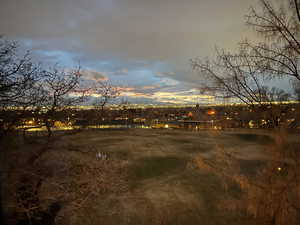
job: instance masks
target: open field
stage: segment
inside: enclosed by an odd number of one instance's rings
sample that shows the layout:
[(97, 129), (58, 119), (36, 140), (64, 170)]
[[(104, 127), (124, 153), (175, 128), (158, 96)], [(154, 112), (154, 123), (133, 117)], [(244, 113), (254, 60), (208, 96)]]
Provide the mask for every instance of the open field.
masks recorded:
[[(75, 134), (56, 137), (46, 146), (46, 150), (41, 155), (34, 157), (40, 146), (45, 145), (44, 140), (37, 138), (32, 138), (25, 144), (12, 144), (5, 146), (12, 149), (6, 154), (6, 171), (16, 171), (21, 168), (26, 169), (26, 164), (30, 159), (44, 177), (39, 193), (40, 199), (45, 202), (62, 201), (62, 208), (58, 213), (56, 220), (57, 224), (99, 224), (103, 225), (122, 224), (146, 225), (163, 224), (177, 225), (182, 224), (199, 224), (203, 225), (216, 224), (256, 224), (251, 218), (240, 215), (234, 212), (224, 211), (220, 206), (222, 201), (238, 196), (238, 190), (226, 190), (222, 187), (220, 179), (212, 173), (198, 167), (195, 163), (195, 158), (200, 155), (207, 158), (213, 157), (221, 149), (228, 151), (234, 151), (239, 160), (242, 173), (253, 175), (266, 158), (263, 150), (273, 142), (272, 136), (262, 131), (209, 131), (193, 132), (178, 130), (157, 130), (134, 129), (130, 130), (107, 130), (86, 131)], [(70, 187), (64, 194), (52, 185), (54, 183), (66, 187), (68, 182), (79, 188), (78, 180), (84, 180), (87, 187), (80, 195)], [(80, 200), (77, 207), (71, 206), (71, 197), (65, 198), (65, 196), (75, 192)], [(92, 183), (99, 176), (104, 177), (100, 183)], [(92, 173), (93, 169), (85, 172), (85, 168), (97, 168), (98, 173)], [(79, 168), (74, 180), (72, 178), (75, 168)], [(103, 159), (95, 157), (100, 153), (107, 158)], [(291, 141), (297, 142), (297, 136), (291, 136)], [(49, 194), (49, 190), (55, 191), (57, 189), (56, 194)], [(8, 210), (11, 199), (7, 197)], [(7, 189), (12, 185), (8, 182)], [(105, 166), (98, 168), (100, 164)], [(11, 179), (8, 174), (7, 180)]]

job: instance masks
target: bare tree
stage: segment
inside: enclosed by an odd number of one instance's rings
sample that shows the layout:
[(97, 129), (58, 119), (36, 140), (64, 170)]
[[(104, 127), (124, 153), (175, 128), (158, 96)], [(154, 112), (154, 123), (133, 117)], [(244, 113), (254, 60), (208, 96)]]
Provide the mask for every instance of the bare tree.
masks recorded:
[(95, 98), (94, 105), (95, 109), (99, 112), (99, 117), (102, 117), (103, 115), (105, 106), (109, 103), (115, 99), (120, 95), (120, 91), (117, 87), (113, 86), (110, 82), (106, 81), (98, 81), (94, 86), (94, 88), (92, 88), (92, 91), (96, 99)]
[[(32, 62), (29, 52), (22, 56), (19, 50), (19, 45), (15, 42), (7, 40), (2, 37), (0, 39), (0, 111), (5, 114), (5, 118), (1, 118), (3, 124), (7, 124), (6, 129), (2, 126), (1, 130), (9, 130), (21, 120), (28, 109), (35, 107), (45, 100), (43, 97), (43, 89), (40, 80), (42, 79), (41, 72), (42, 70), (40, 65)], [(18, 113), (10, 113), (9, 115), (4, 112), (14, 107), (18, 109)]]
[(265, 0), (260, 0), (261, 7), (259, 9), (251, 8), (250, 12), (247, 16), (247, 24), (255, 30), (262, 38), (261, 42), (253, 44), (247, 40), (240, 43), (238, 52), (234, 54), (223, 50), (216, 50), (217, 56), (215, 60), (201, 60), (197, 58), (192, 60), (192, 67), (199, 72), (205, 79), (205, 84), (202, 84), (202, 90), (212, 92), (217, 95), (222, 95), (227, 98), (234, 98), (248, 105), (257, 106), (261, 109), (266, 109), (266, 102), (269, 106), (274, 102), (278, 102), (285, 101), (291, 98), (290, 94), (286, 93), (282, 90), (270, 87), (269, 82), (273, 79), (290, 78), (292, 86), (300, 82), (299, 67), (300, 40), (299, 1), (289, 0), (282, 1), (276, 4), (271, 4), (271, 1)]
[(221, 50), (217, 50), (217, 59), (214, 61), (202, 61), (198, 59), (192, 60), (192, 64), (195, 69), (199, 69), (211, 82), (206, 88), (207, 90), (222, 91), (241, 100), (243, 102), (249, 104), (262, 102), (269, 98), (266, 93), (261, 92), (262, 86), (266, 86), (264, 81), (267, 79), (287, 77), (291, 78), (293, 82), (300, 81), (299, 67), (300, 45), (300, 32), (299, 9), (300, 0), (289, 0), (281, 1), (277, 4), (273, 4), (268, 0), (260, 0), (261, 7), (257, 9), (251, 8), (250, 12), (247, 16), (247, 24), (255, 30), (263, 40), (256, 45), (246, 40), (240, 43), (238, 53), (234, 54)]
[[(298, 86), (300, 79), (299, 69), (300, 43), (300, 16), (299, 12), (300, 0), (287, 0), (272, 4), (270, 0), (260, 0), (261, 7), (257, 9), (252, 8), (247, 18), (247, 24), (251, 27), (263, 38), (261, 42), (257, 44), (250, 43), (248, 40), (241, 42), (239, 51), (235, 54), (217, 50), (217, 59), (204, 61), (197, 59), (192, 60), (192, 66), (206, 79), (206, 83), (201, 87), (205, 90), (221, 93), (226, 97), (233, 97), (250, 106), (264, 108), (271, 108), (274, 101), (284, 101), (289, 99), (290, 95), (282, 90), (268, 87), (267, 82), (273, 79), (286, 77), (291, 79), (291, 89)], [(268, 147), (267, 159), (257, 171), (256, 177), (247, 176), (240, 171), (240, 161), (236, 156), (225, 151), (218, 151), (216, 158), (206, 159), (200, 156), (197, 160), (198, 167), (209, 169), (227, 181), (225, 186), (232, 184), (239, 185), (241, 192), (241, 197), (236, 202), (232, 201), (224, 205), (231, 207), (235, 212), (239, 210), (246, 211), (258, 219), (259, 224), (277, 225), (298, 224), (300, 216), (299, 195), (299, 154), (297, 145), (289, 143), (287, 134), (274, 133), (275, 142)], [(277, 115), (271, 109), (271, 116), (276, 119)]]
[(38, 90), (40, 88), (37, 84), (41, 77), (40, 78), (41, 67), (33, 63), (30, 58), (30, 53), (28, 52), (23, 56), (19, 56), (18, 50), (19, 46), (16, 42), (9, 41), (2, 38), (0, 40), (0, 107), (13, 106), (23, 106), (32, 105), (39, 100), (36, 98), (32, 98), (33, 92)]
[(81, 79), (80, 67), (74, 70), (65, 70), (59, 69), (57, 66), (52, 69), (47, 71), (44, 69), (43, 74), (44, 79), (41, 81), (43, 86), (45, 100), (42, 105), (41, 109), (43, 113), (43, 123), (42, 125), (46, 126), (48, 133), (49, 138), (52, 135), (51, 128), (53, 125), (55, 113), (58, 111), (64, 110), (68, 107), (76, 105), (86, 100), (87, 89), (80, 86)]
[(191, 61), (193, 69), (200, 72), (201, 76), (205, 79), (205, 84), (202, 84), (200, 89), (202, 93), (206, 92), (222, 94), (225, 98), (232, 97), (248, 105), (254, 106), (257, 105), (263, 105), (267, 103), (271, 103), (273, 101), (280, 101), (288, 99), (289, 95), (285, 94), (283, 90), (279, 90), (275, 88), (270, 89), (267, 85), (268, 79), (262, 75), (261, 70), (253, 66), (254, 61), (247, 48), (241, 45), (238, 54), (232, 54), (223, 50), (216, 50), (217, 56), (215, 60), (208, 60), (204, 61), (197, 58), (192, 60)]
[(295, 79), (300, 80), (299, 67), (300, 45), (300, 19), (299, 12), (300, 0), (291, 0), (279, 1), (275, 4), (268, 0), (260, 0), (261, 7), (257, 9), (255, 8), (251, 8), (250, 12), (247, 16), (247, 24), (257, 32), (259, 36), (263, 38), (261, 42), (257, 44), (251, 44), (248, 40), (243, 43), (251, 52), (251, 56), (254, 60), (252, 66), (271, 76), (285, 76)]

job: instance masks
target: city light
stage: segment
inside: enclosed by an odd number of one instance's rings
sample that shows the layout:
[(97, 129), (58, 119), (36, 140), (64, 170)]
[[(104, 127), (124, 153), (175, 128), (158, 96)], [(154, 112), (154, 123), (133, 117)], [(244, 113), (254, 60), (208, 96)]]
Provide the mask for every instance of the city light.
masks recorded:
[(211, 116), (216, 114), (216, 111), (212, 109), (210, 110), (208, 110), (207, 113), (208, 115), (212, 115)]

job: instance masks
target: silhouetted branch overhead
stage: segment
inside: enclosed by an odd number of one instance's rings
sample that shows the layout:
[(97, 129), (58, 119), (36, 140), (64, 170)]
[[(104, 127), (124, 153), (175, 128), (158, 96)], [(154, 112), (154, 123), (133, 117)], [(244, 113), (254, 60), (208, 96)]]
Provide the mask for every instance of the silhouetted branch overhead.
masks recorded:
[(80, 66), (74, 70), (66, 70), (60, 69), (57, 64), (51, 69), (46, 70), (42, 68), (40, 64), (34, 64), (30, 58), (30, 55), (28, 51), (22, 58), (18, 50), (18, 46), (16, 42), (8, 41), (1, 37), (0, 42), (0, 104), (1, 110), (5, 110), (11, 107), (15, 107), (19, 110), (19, 114), (14, 118), (9, 118), (10, 121), (16, 123), (23, 119), (23, 115), (28, 110), (39, 112), (39, 122), (38, 126), (45, 125), (50, 133), (54, 114), (58, 111), (63, 110), (70, 106), (80, 104), (86, 100), (87, 87), (81, 87), (81, 79)]
[(24, 56), (20, 57), (17, 52), (18, 47), (17, 43), (0, 38), (0, 107), (13, 106), (25, 107), (37, 104), (41, 101), (38, 97), (41, 90), (41, 86), (38, 83), (40, 79), (40, 75), (41, 69), (40, 65), (32, 63), (29, 52), (27, 52)]
[[(242, 45), (238, 54), (233, 54), (226, 52), (223, 50), (217, 50), (217, 58), (213, 61), (202, 61), (199, 59), (192, 60), (192, 67), (197, 70), (206, 82), (202, 88), (211, 93), (223, 93), (224, 97), (230, 96), (239, 99), (240, 101), (249, 105), (257, 104), (262, 104), (269, 101), (283, 101), (283, 95), (286, 96), (285, 100), (287, 100), (289, 96), (282, 90), (269, 89), (266, 85), (266, 78), (263, 77), (260, 68), (255, 67), (257, 62), (249, 53), (249, 49)], [(277, 97), (275, 93), (280, 94)]]
[(281, 76), (286, 76), (300, 80), (299, 71), (300, 40), (300, 31), (299, 8), (299, 1), (295, 0), (288, 0), (280, 2), (280, 5), (271, 4), (271, 1), (265, 0), (260, 0), (261, 4), (261, 10), (259, 9), (252, 8), (250, 12), (247, 16), (247, 24), (255, 30), (264, 40), (258, 44), (250, 44), (247, 40), (244, 44), (252, 50), (251, 55), (256, 61), (258, 66), (264, 71), (272, 75)]
[(262, 38), (260, 42), (256, 43), (252, 43), (247, 40), (239, 43), (239, 50), (235, 54), (221, 50), (216, 50), (216, 60), (202, 60), (196, 59), (192, 60), (192, 67), (197, 70), (206, 82), (201, 88), (210, 92), (221, 93), (225, 96), (231, 96), (249, 105), (260, 104), (267, 102), (288, 100), (291, 96), (282, 90), (274, 88), (270, 88), (268, 82), (273, 79), (289, 78), (292, 83), (300, 82), (299, 64), (300, 54), (300, 32), (299, 9), (299, 1), (287, 0), (283, 1), (278, 4), (273, 4), (268, 0), (260, 0), (261, 8), (252, 8), (247, 16), (247, 24), (255, 30)]
[(300, 21), (300, 14), (299, 9), (300, 1), (298, 0), (294, 0), (294, 5), (296, 9), (297, 16), (299, 23)]

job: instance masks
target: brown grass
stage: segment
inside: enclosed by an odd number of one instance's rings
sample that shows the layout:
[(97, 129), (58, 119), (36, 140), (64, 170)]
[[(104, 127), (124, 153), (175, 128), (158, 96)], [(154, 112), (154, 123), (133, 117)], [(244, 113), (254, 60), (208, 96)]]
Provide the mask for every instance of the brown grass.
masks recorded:
[[(10, 172), (5, 189), (15, 193), (21, 183), (22, 177), (29, 177), (32, 192), (41, 178), (43, 182), (38, 189), (39, 208), (46, 210), (51, 203), (59, 201), (63, 205), (56, 218), (56, 224), (100, 224), (104, 225), (121, 224), (170, 224), (174, 225), (185, 224), (200, 224), (204, 225), (213, 224), (258, 224), (253, 218), (255, 205), (253, 195), (258, 196), (265, 194), (257, 190), (253, 193), (252, 182), (263, 179), (258, 177), (254, 179), (254, 174), (260, 169), (265, 168), (264, 163), (270, 161), (268, 150), (271, 145), (262, 141), (256, 142), (252, 135), (256, 132), (251, 131), (251, 140), (245, 140), (232, 132), (195, 132), (164, 130), (130, 130), (126, 131), (88, 131), (61, 137), (52, 141), (48, 147), (47, 151), (32, 164), (26, 167), (21, 167), (41, 146), (42, 142), (34, 140), (30, 143), (16, 143), (12, 145), (6, 159), (7, 167)], [(18, 201), (16, 195), (7, 195), (5, 208), (9, 211), (16, 209)], [(95, 157), (98, 152), (108, 154), (108, 160), (99, 160)], [(263, 215), (255, 215), (263, 221)], [(280, 145), (274, 142), (273, 146)], [(248, 214), (242, 213), (248, 211)]]
[(219, 149), (218, 153), (214, 157), (209, 159), (199, 156), (196, 159), (197, 164), (200, 168), (211, 172), (219, 176), (223, 179), (223, 184), (226, 189), (231, 188), (236, 184), (239, 189), (241, 194), (235, 198), (229, 195), (221, 202), (221, 208), (233, 211), (245, 212), (255, 217), (260, 224), (285, 225), (298, 224), (300, 217), (299, 192), (300, 188), (299, 177), (300, 166), (299, 161), (299, 143), (292, 145), (288, 140), (287, 133), (281, 132), (273, 135), (274, 142), (265, 148), (265, 152), (268, 157), (264, 162), (264, 166), (260, 165), (254, 175), (245, 174), (241, 172), (241, 162), (234, 153), (229, 153), (223, 149)]

